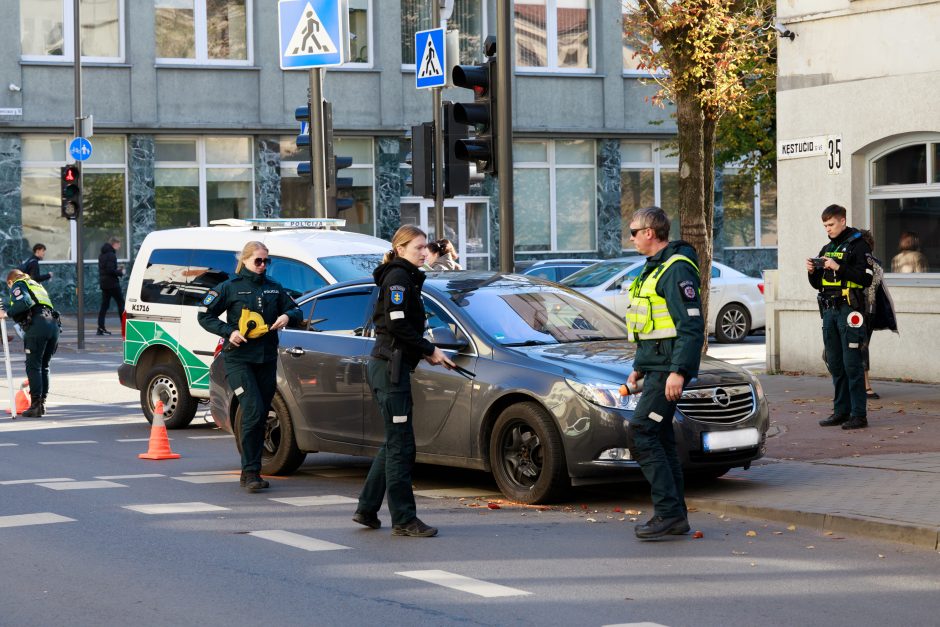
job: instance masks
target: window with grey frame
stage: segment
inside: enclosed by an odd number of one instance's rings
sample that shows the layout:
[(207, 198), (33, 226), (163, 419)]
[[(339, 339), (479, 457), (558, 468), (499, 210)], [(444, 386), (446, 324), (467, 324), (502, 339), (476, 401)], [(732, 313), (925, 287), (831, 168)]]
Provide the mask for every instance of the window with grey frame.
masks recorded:
[[(486, 4), (484, 0), (455, 0), (453, 12), (448, 22), (448, 28), (458, 30), (459, 38), (460, 64), (471, 64), (480, 62), (483, 57), (482, 44), (484, 40)], [(414, 66), (416, 56), (415, 45), (415, 32), (432, 29), (431, 14), (431, 3), (427, 0), (401, 0), (401, 11), (402, 66)]]
[[(73, 22), (73, 0), (20, 0), (19, 4), (21, 53), (24, 59), (31, 60), (70, 62), (74, 57)], [(121, 61), (124, 55), (124, 3), (120, 0), (80, 0), (82, 58), (87, 61)]]

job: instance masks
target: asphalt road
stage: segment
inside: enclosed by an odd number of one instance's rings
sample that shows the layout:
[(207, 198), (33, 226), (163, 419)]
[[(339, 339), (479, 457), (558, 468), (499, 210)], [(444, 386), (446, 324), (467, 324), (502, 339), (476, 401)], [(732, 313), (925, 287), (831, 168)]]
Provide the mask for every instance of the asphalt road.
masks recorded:
[(749, 519), (729, 519), (693, 510), (690, 521), (702, 535), (641, 544), (632, 535), (633, 524), (650, 516), (644, 485), (616, 485), (577, 490), (567, 503), (543, 509), (504, 503), (486, 474), (421, 466), (416, 473), (419, 515), (442, 531), (433, 539), (391, 538), (385, 510), (382, 530), (370, 531), (349, 521), (369, 460), (312, 454), (297, 476), (273, 479), (270, 491), (250, 495), (239, 488), (234, 441), (198, 418), (190, 429), (171, 432), (172, 448), (182, 459), (157, 462), (138, 460), (150, 433), (133, 392), (116, 384), (116, 355), (70, 355), (56, 358), (49, 416), (39, 420), (0, 420), (0, 625), (215, 625), (252, 624), (293, 625), (722, 625), (839, 625), (934, 624), (940, 607), (938, 554), (910, 547), (842, 538)]

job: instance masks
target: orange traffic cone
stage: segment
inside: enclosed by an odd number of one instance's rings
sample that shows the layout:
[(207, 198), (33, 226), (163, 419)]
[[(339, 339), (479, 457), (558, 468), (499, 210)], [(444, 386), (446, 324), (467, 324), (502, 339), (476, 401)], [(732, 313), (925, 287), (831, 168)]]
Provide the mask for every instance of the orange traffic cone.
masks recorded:
[[(28, 379), (22, 382), (19, 390), (15, 395), (15, 406), (16, 414), (19, 415), (24, 411), (30, 407), (29, 384)], [(8, 409), (8, 413), (14, 413)]]
[(154, 460), (175, 459), (180, 458), (180, 455), (172, 452), (170, 446), (163, 415), (163, 401), (157, 401), (154, 410), (151, 433), (149, 443), (148, 452), (139, 454), (139, 458)]

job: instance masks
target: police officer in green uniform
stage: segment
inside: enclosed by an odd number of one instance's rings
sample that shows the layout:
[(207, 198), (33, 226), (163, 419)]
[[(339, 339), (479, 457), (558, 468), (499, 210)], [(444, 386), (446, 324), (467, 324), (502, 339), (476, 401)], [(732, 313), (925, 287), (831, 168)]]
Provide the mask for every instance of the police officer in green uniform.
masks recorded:
[(425, 263), (427, 242), (425, 233), (415, 226), (406, 225), (399, 228), (392, 239), (393, 247), (372, 274), (380, 290), (373, 316), (376, 340), (367, 369), (367, 378), (384, 421), (385, 441), (374, 460), (360, 495), (353, 521), (373, 529), (382, 527), (377, 512), (381, 507), (386, 491), (393, 525), (392, 535), (429, 538), (439, 531), (417, 518), (411, 475), (416, 456), (412, 409), (411, 374), (422, 358), (430, 363), (450, 368), (455, 365), (441, 350), (422, 336), (427, 322), (421, 292), (425, 276), (420, 267)]
[(845, 430), (867, 428), (867, 406), (863, 352), (867, 339), (864, 314), (867, 310), (864, 290), (871, 285), (874, 273), (872, 251), (859, 230), (846, 226), (846, 209), (838, 205), (831, 205), (822, 212), (822, 221), (830, 242), (821, 249), (818, 258), (806, 260), (809, 283), (820, 292), (817, 297), (821, 315), (826, 361), (833, 380), (834, 390), (833, 415), (819, 422), (823, 427), (841, 425)]
[(0, 309), (0, 319), (9, 316), (25, 330), (24, 339), (26, 358), (26, 371), (29, 382), (31, 401), (30, 407), (21, 414), (25, 417), (41, 417), (45, 412), (45, 404), (49, 389), (49, 363), (57, 348), (59, 333), (58, 315), (45, 289), (21, 270), (13, 270), (8, 274), (7, 283), (10, 290), (9, 300), (5, 311)]
[(700, 280), (697, 255), (693, 247), (684, 241), (669, 242), (670, 221), (664, 211), (656, 206), (637, 210), (630, 223), (631, 239), (640, 254), (647, 256), (647, 263), (630, 288), (630, 303), (626, 318), (629, 339), (638, 343), (632, 371), (626, 382), (633, 390), (642, 383), (642, 394), (630, 422), (628, 434), (631, 452), (651, 486), (654, 515), (650, 520), (635, 527), (635, 535), (642, 540), (684, 534), (690, 530), (684, 498), (684, 483), (674, 435), (673, 417), (684, 386), (698, 373), (705, 336), (705, 327), (700, 299)]
[[(253, 493), (270, 486), (260, 475), (267, 418), (276, 388), (278, 330), (292, 323), (301, 323), (303, 314), (283, 287), (265, 275), (271, 262), (267, 249), (262, 242), (253, 241), (246, 244), (239, 258), (235, 276), (209, 291), (202, 302), (205, 309), (198, 314), (198, 321), (203, 328), (228, 340), (222, 352), (228, 381), (239, 400), (242, 416), (239, 432), (242, 453), (241, 485)], [(219, 319), (222, 312), (227, 312), (227, 323)]]

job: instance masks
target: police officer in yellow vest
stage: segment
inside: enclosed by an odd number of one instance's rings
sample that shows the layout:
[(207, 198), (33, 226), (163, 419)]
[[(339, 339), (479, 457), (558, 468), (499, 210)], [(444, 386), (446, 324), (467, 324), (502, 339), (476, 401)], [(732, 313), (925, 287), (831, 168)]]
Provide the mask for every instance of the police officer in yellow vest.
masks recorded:
[(846, 209), (838, 205), (831, 205), (822, 212), (822, 221), (830, 242), (821, 249), (818, 258), (806, 260), (809, 283), (820, 292), (817, 297), (821, 315), (826, 361), (835, 387), (833, 414), (818, 423), (822, 426), (841, 425), (843, 429), (855, 429), (868, 427), (863, 349), (867, 341), (864, 314), (867, 310), (865, 300), (865, 289), (872, 283), (874, 271), (871, 250), (859, 231), (846, 225)]
[(58, 315), (45, 289), (21, 270), (12, 270), (7, 277), (7, 284), (10, 290), (10, 296), (5, 311), (0, 309), (0, 319), (9, 316), (24, 329), (24, 339), (26, 358), (26, 371), (29, 382), (31, 401), (30, 407), (21, 414), (25, 417), (41, 417), (45, 412), (45, 403), (49, 389), (49, 363), (57, 348), (59, 333)]
[(630, 422), (629, 435), (631, 452), (651, 486), (654, 515), (647, 523), (635, 526), (637, 538), (647, 539), (686, 534), (690, 529), (684, 497), (684, 483), (674, 435), (673, 416), (684, 386), (698, 373), (705, 336), (705, 327), (700, 299), (700, 280), (697, 255), (693, 247), (684, 241), (669, 242), (670, 221), (664, 211), (656, 206), (636, 211), (630, 223), (631, 239), (640, 254), (647, 256), (647, 264), (630, 289), (630, 303), (626, 318), (629, 338), (637, 343), (633, 369), (627, 381), (628, 387), (634, 388), (642, 381), (644, 389)]

